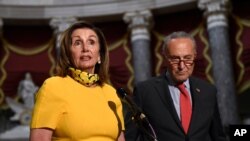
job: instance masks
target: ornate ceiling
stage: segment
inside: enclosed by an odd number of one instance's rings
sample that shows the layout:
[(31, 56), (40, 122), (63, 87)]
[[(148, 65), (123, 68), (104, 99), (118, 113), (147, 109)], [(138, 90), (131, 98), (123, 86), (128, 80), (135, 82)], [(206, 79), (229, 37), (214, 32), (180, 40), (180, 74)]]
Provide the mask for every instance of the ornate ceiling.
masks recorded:
[[(149, 9), (156, 14), (174, 12), (182, 10), (189, 9), (196, 7), (198, 0), (0, 0), (0, 17), (5, 21), (11, 23), (19, 21), (42, 20), (46, 20), (57, 17), (72, 17), (93, 19), (101, 21), (105, 19), (107, 20), (121, 19), (123, 14), (130, 11), (133, 11)], [(36, 23), (37, 22), (32, 22), (28, 24)]]

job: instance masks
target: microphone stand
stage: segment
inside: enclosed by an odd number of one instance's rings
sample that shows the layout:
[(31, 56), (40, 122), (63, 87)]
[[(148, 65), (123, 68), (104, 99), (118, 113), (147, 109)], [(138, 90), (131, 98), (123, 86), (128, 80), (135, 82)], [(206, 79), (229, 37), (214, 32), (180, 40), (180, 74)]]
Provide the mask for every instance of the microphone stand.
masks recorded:
[[(143, 130), (143, 133), (153, 141), (157, 141), (157, 137), (154, 130), (152, 126), (145, 115), (139, 107), (135, 104), (131, 98), (126, 92), (123, 88), (118, 88), (117, 91), (117, 93), (123, 102), (124, 102), (130, 107), (128, 108), (132, 113), (132, 119), (137, 125), (142, 132)], [(147, 130), (148, 128), (149, 130), (149, 131)], [(146, 124), (146, 128), (145, 126)]]
[(142, 132), (145, 136), (147, 138), (151, 141), (158, 141), (157, 138), (157, 136), (152, 126), (145, 115), (140, 111), (134, 112), (137, 111), (133, 109), (135, 108), (133, 108), (126, 102), (124, 102), (128, 104), (127, 105), (131, 107), (130, 109), (133, 114), (132, 117), (132, 119), (138, 127), (141, 132), (142, 130)]

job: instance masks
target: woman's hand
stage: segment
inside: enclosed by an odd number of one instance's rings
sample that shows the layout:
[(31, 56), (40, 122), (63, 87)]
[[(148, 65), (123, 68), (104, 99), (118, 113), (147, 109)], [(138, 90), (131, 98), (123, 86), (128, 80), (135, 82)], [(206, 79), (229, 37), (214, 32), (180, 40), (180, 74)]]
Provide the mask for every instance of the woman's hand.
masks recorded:
[(122, 131), (118, 138), (118, 141), (125, 141), (124, 131), (123, 133)]

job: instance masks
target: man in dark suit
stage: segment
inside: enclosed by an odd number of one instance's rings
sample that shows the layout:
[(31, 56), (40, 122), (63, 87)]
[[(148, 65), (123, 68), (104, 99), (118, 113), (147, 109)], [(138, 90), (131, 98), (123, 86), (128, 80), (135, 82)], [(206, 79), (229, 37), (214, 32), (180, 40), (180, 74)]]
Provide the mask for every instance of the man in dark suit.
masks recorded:
[[(184, 32), (174, 32), (165, 38), (163, 49), (163, 52), (166, 59), (167, 67), (167, 71), (162, 75), (139, 83), (134, 87), (133, 98), (135, 102), (141, 109), (146, 116), (153, 129), (147, 131), (151, 133), (152, 137), (156, 137), (158, 141), (225, 141), (227, 140), (223, 129), (218, 109), (216, 94), (216, 87), (203, 80), (191, 76), (194, 68), (194, 63), (196, 56), (196, 43), (192, 36)], [(126, 141), (143, 140), (155, 140), (149, 136), (147, 139), (140, 135), (140, 139), (137, 138), (139, 133), (146, 135), (146, 133), (141, 130), (137, 130), (137, 129), (130, 120), (132, 117), (126, 117), (129, 122), (126, 126)], [(140, 120), (136, 122), (140, 127), (144, 125), (139, 124)], [(178, 87), (182, 86), (182, 88)]]

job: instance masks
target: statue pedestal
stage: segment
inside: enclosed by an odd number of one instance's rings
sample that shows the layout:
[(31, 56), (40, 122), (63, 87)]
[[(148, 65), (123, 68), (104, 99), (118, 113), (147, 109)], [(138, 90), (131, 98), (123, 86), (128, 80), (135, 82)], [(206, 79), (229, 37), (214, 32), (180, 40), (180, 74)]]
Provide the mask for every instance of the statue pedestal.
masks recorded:
[(3, 141), (29, 141), (29, 139), (21, 139), (17, 138), (19, 139), (12, 139), (8, 140), (10, 139), (6, 140), (0, 140)]
[(19, 125), (17, 126), (12, 128), (0, 134), (0, 140), (3, 141), (28, 141), (29, 137), (30, 127), (27, 125)]

